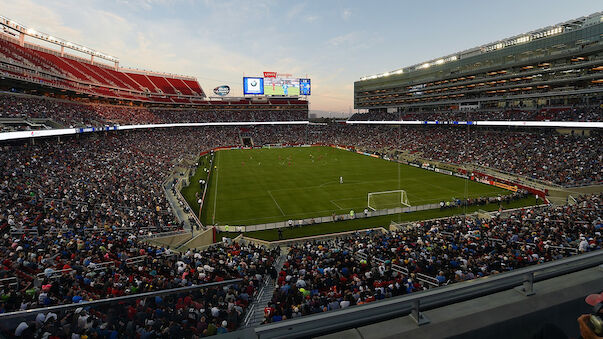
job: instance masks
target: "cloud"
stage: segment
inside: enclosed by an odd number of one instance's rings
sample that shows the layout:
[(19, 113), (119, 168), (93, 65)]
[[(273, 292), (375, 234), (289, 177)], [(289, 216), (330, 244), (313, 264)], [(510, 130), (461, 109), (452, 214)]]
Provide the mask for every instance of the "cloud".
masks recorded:
[(341, 16), (344, 20), (348, 20), (352, 15), (352, 11), (349, 9), (344, 9), (342, 12)]
[(352, 32), (346, 34), (337, 36), (332, 38), (327, 41), (327, 45), (334, 47), (338, 47), (345, 44), (352, 44), (356, 39), (356, 33)]
[(300, 2), (290, 8), (286, 15), (288, 19), (293, 19), (300, 16), (305, 9), (306, 8), (306, 4), (302, 2)]
[(317, 16), (307, 16), (305, 19), (306, 22), (311, 23), (315, 22), (320, 18)]

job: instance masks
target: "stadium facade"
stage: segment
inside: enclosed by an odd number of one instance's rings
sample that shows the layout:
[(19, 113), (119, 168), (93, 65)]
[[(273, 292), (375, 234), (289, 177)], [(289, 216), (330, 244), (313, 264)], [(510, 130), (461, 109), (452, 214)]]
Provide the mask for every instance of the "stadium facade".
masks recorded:
[(388, 112), (419, 111), (445, 109), (467, 109), (524, 108), (554, 105), (589, 104), (601, 101), (603, 89), (603, 11), (543, 28), (393, 71), (362, 78), (354, 84), (354, 109), (372, 112)]

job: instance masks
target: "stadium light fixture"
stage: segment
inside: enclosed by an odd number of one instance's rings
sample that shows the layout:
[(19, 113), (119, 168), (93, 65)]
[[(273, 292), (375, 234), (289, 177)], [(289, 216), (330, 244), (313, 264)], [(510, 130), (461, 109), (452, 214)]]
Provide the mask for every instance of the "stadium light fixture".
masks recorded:
[(93, 56), (97, 56), (112, 62), (119, 63), (119, 59), (97, 51), (82, 46), (44, 33), (39, 32), (32, 28), (29, 28), (16, 22), (13, 20), (0, 15), (0, 23), (13, 29), (21, 33), (21, 34), (25, 34), (41, 40), (44, 40), (65, 47), (78, 51), (82, 51)]

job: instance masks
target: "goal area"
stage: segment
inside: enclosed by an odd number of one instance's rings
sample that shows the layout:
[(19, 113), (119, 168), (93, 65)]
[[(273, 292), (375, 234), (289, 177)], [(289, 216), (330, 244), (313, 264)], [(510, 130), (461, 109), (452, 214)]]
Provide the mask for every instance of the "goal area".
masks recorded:
[(373, 210), (377, 210), (394, 208), (406, 206), (406, 207), (410, 207), (406, 191), (404, 190), (390, 190), (392, 191), (370, 192), (368, 194), (367, 201), (367, 205), (369, 209)]

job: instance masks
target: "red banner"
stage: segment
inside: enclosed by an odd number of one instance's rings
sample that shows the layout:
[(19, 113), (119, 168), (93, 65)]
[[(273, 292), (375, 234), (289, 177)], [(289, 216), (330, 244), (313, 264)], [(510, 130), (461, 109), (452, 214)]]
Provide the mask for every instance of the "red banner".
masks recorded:
[(264, 78), (276, 78), (277, 74), (276, 72), (263, 72), (264, 76)]
[(495, 180), (502, 183), (515, 186), (519, 189), (527, 190), (527, 191), (540, 197), (545, 200), (548, 193), (547, 189), (543, 191), (535, 188), (512, 182), (502, 179), (494, 177), (484, 173), (474, 171), (473, 173), (476, 177), (472, 177), (472, 181), (473, 180), (477, 181), (484, 180), (477, 177), (486, 178), (485, 179), (489, 185), (489, 180)]

